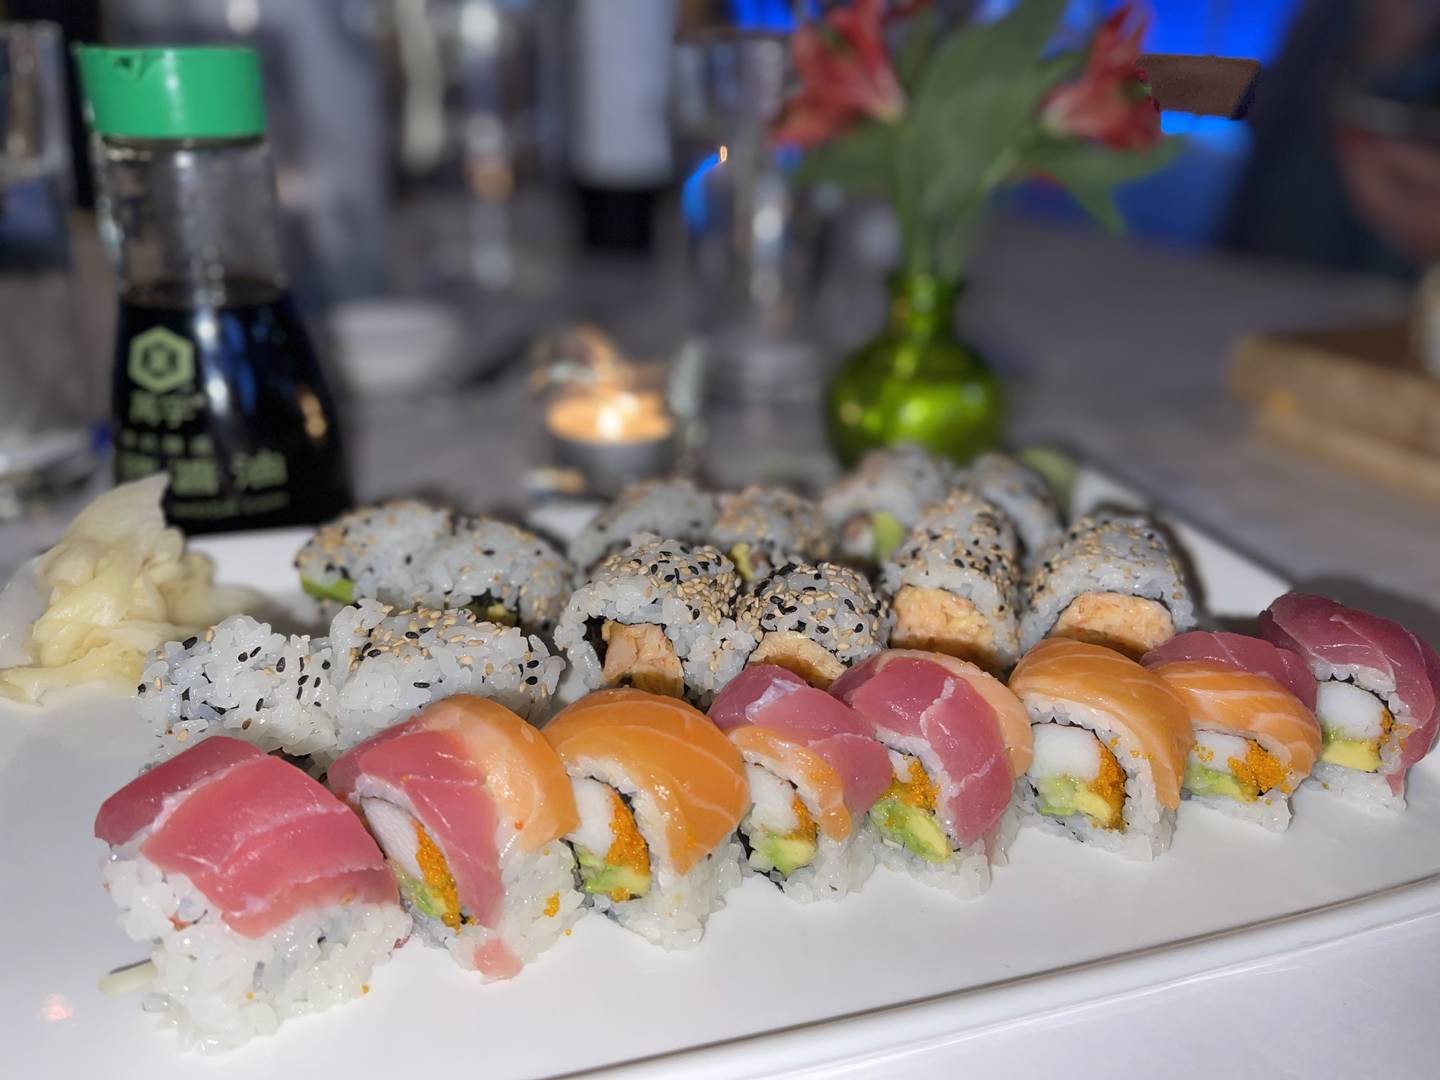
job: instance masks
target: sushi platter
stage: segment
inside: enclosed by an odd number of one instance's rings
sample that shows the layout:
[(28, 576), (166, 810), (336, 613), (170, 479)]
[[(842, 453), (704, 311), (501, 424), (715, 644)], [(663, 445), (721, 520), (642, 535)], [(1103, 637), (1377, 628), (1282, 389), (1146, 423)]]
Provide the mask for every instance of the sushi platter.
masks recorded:
[[(979, 843), (983, 895), (882, 867), (834, 902), (799, 903), (772, 873), (747, 873), (680, 949), (675, 924), (651, 931), (611, 896), (611, 919), (578, 912), (543, 952), (495, 979), (478, 953), (460, 963), (416, 936), (368, 976), (359, 999), (287, 1020), (278, 1030), (209, 1057), (181, 1049), (144, 986), (126, 987), (123, 973), (147, 957), (147, 947), (115, 928), (126, 880), (117, 874), (137, 825), (115, 824), (147, 761), (183, 762), (207, 736), (226, 736), (235, 769), (269, 770), (300, 798), (314, 781), (265, 752), (281, 749), (304, 765), (317, 734), (292, 726), (277, 747), (226, 721), (224, 707), (196, 720), (189, 684), (165, 700), (198, 645), (196, 635), (151, 654), (142, 695), (72, 689), (36, 707), (0, 702), (0, 861), (6, 975), (0, 982), (7, 1074), (225, 1077), (407, 1074), (482, 1068), (486, 1076), (540, 1076), (613, 1068), (638, 1075), (759, 1076), (819, 1069), (877, 1074), (929, 1046), (1032, 1016), (1122, 996), (1440, 914), (1440, 754), (1416, 761), (1403, 784), (1403, 813), (1354, 804), (1315, 784), (1296, 785), (1293, 818), (1265, 825), (1185, 798), (1141, 844), (1138, 862), (1043, 828), (1012, 828), (991, 879), (985, 839)], [(476, 715), (503, 714), (512, 740), (544, 742), (523, 722), (548, 684), (561, 702), (578, 698), (546, 732), (568, 771), (585, 755), (582, 709), (604, 674), (595, 634), (567, 633), (564, 615), (552, 614), (574, 672), (512, 626), (495, 663), (523, 676), (512, 683), (475, 683)], [(349, 578), (328, 566), (302, 590), (292, 562), (312, 534), (286, 530), (215, 537), (192, 545), (214, 562), (215, 580), (260, 594), (254, 614), (278, 625), (316, 624), (320, 598), (349, 603)], [(1208, 617), (1239, 625), (1287, 593), (1287, 581), (1202, 531), (1159, 512), (1185, 554)], [(715, 724), (686, 704), (689, 746), (743, 744), (720, 714), (744, 676), (725, 667), (729, 638), (745, 634), (744, 620), (643, 672), (647, 679), (675, 678)], [(399, 701), (391, 713), (345, 712), (344, 689), (337, 693), (342, 754), (328, 758), (330, 788), (359, 809), (393, 858), (371, 787), (387, 737), (427, 731), (396, 723), (421, 707)], [(1017, 623), (1012, 646), (1002, 634), (984, 639), (1004, 669), (1025, 651), (1010, 688), (1043, 685), (1039, 654), (1076, 643), (1034, 643)], [(1096, 471), (1082, 468), (1069, 498), (1073, 515), (1105, 505), (1144, 507), (1142, 497)], [(571, 600), (594, 619), (627, 600), (601, 570)], [(865, 711), (858, 661), (828, 695), (781, 671), (803, 693)], [(309, 663), (315, 672), (339, 654), (282, 644), (270, 668)], [(381, 695), (380, 627), (367, 623), (358, 656), (373, 664), (369, 694)], [(0, 602), (0, 662), (16, 663), (16, 607)], [(761, 626), (775, 638), (807, 629), (781, 601)], [(852, 612), (868, 586), (835, 573), (831, 587)], [(374, 845), (341, 803), (348, 843)], [(386, 918), (419, 918), (427, 904), (391, 904)], [(550, 517), (548, 529), (581, 535), (585, 521)], [(860, 619), (850, 643), (870, 648), (871, 626)], [(100, 888), (106, 853), (97, 832), (118, 851)], [(446, 701), (421, 711), (438, 731)], [(479, 631), (447, 623), (471, 649)], [(643, 657), (647, 643), (637, 635), (626, 647)], [(641, 548), (662, 563), (668, 551)]]

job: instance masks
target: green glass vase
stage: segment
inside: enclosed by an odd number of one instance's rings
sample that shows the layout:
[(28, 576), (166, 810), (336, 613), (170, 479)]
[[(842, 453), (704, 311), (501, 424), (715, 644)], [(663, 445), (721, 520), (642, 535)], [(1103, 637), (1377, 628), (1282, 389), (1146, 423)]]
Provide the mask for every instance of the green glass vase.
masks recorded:
[(999, 442), (1004, 420), (1000, 384), (979, 352), (956, 336), (952, 313), (963, 284), (928, 274), (898, 271), (889, 278), (890, 306), (887, 324), (877, 337), (848, 354), (829, 385), (826, 402), (827, 433), (833, 449), (847, 467), (872, 448), (908, 443), (918, 444), (960, 463)]

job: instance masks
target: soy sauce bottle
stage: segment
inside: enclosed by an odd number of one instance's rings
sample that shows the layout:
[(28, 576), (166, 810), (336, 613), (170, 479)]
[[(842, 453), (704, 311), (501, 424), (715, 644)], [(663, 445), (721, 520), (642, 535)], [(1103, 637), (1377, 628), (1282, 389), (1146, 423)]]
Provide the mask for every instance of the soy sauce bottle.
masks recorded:
[(120, 296), (113, 388), (116, 481), (121, 483), (164, 470), (172, 475), (165, 506), (168, 519), (190, 533), (314, 523), (333, 517), (351, 502), (337, 416), (316, 353), (290, 299), (281, 261), (275, 179), (267, 143), (258, 59), (252, 50), (237, 48), (80, 48), (77, 57), (95, 138), (102, 224), (115, 248)]

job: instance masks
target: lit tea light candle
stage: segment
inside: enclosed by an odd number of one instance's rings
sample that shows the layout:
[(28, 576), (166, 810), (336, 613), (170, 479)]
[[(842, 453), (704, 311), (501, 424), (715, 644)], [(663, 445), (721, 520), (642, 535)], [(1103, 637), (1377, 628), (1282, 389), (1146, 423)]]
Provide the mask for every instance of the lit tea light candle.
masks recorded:
[(573, 389), (548, 403), (544, 419), (558, 462), (583, 473), (591, 489), (600, 494), (612, 494), (631, 481), (665, 472), (673, 461), (676, 424), (659, 391), (636, 391), (604, 385)]

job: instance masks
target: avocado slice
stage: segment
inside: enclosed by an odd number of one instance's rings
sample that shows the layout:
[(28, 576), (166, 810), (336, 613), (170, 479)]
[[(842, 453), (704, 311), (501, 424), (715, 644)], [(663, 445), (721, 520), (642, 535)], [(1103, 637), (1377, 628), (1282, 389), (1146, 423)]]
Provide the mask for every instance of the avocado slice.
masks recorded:
[(397, 883), (403, 899), (412, 907), (426, 916), (437, 921), (442, 920), (446, 913), (423, 882), (410, 875), (393, 861), (389, 861), (391, 868), (395, 875)]
[(729, 555), (737, 570), (746, 582), (754, 581), (756, 575), (754, 565), (750, 557), (752, 545), (742, 542), (734, 545), (730, 550)]
[(488, 601), (481, 599), (466, 605), (466, 609), (476, 616), (478, 620), (490, 622), (502, 626), (516, 626), (518, 621), (515, 615), (503, 604), (498, 602)]
[(762, 830), (751, 838), (754, 849), (770, 862), (779, 873), (786, 876), (813, 861), (818, 851), (818, 844), (805, 835), (777, 834)]
[(1192, 761), (1187, 764), (1183, 779), (1183, 787), (1194, 795), (1215, 795), (1228, 797), (1239, 801), (1248, 802), (1254, 801), (1258, 796), (1258, 789), (1253, 785), (1244, 783), (1231, 774), (1210, 768)]
[(946, 861), (951, 856), (951, 847), (948, 839), (932, 812), (909, 804), (896, 797), (888, 797), (880, 799), (869, 811), (870, 819), (883, 837), (902, 846), (916, 856), (930, 862), (938, 863)]
[(1323, 739), (1324, 746), (1321, 758), (1325, 762), (1339, 766), (1365, 772), (1376, 772), (1380, 768), (1381, 760), (1378, 740), (1360, 740), (1333, 738), (1327, 731)]
[(579, 866), (583, 890), (589, 894), (605, 894), (618, 902), (645, 895), (648, 891), (651, 877), (626, 866), (609, 864), (602, 858), (580, 845), (575, 845), (574, 850)]
[(1120, 809), (1114, 806), (1093, 791), (1089, 785), (1070, 777), (1061, 776), (1033, 780), (1038, 796), (1038, 810), (1048, 816), (1061, 817), (1082, 813), (1100, 828), (1117, 828), (1121, 823)]
[(889, 556), (905, 539), (909, 530), (898, 518), (886, 511), (877, 511), (871, 514), (872, 534), (872, 556), (875, 563), (883, 563)]
[(322, 600), (331, 600), (346, 605), (353, 603), (354, 599), (354, 582), (348, 578), (342, 578), (328, 586), (317, 583), (301, 575), (301, 589), (309, 596)]

